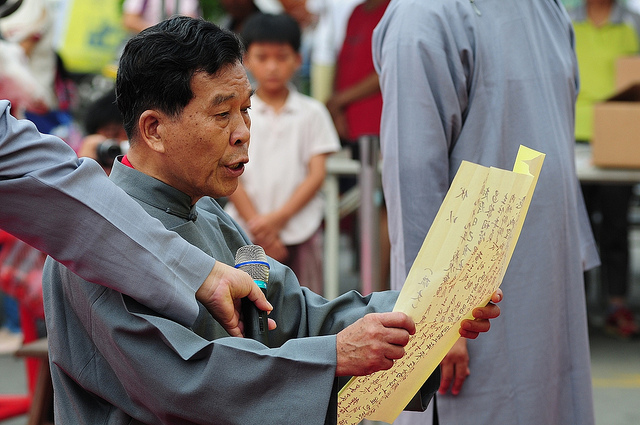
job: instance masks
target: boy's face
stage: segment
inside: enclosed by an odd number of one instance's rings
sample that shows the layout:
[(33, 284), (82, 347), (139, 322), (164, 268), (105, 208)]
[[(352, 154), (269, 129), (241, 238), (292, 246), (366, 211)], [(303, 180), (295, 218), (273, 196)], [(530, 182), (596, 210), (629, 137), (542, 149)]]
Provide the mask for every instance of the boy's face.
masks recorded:
[(261, 42), (252, 42), (246, 53), (244, 61), (245, 66), (251, 73), (259, 84), (259, 90), (267, 92), (277, 92), (284, 89), (300, 66), (302, 61), (301, 55), (294, 50), (292, 46), (287, 43)]

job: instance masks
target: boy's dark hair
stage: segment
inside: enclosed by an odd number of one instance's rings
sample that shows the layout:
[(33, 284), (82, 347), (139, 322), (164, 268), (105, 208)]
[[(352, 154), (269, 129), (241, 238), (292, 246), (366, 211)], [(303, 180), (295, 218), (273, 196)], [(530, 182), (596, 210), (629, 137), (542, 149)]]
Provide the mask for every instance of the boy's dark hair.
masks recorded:
[(144, 30), (129, 40), (120, 59), (116, 83), (117, 103), (122, 114), (124, 127), (130, 140), (137, 131), (137, 121), (144, 110), (155, 109), (174, 117), (180, 114), (193, 97), (191, 82), (194, 73), (204, 72), (212, 76), (227, 66), (242, 62), (243, 49), (239, 38), (233, 33), (205, 20), (179, 16), (167, 20)]
[(289, 15), (284, 13), (280, 14), (273, 14), (257, 13), (250, 16), (244, 24), (241, 35), (246, 51), (253, 42), (261, 42), (287, 43), (293, 48), (295, 52), (299, 52), (301, 41), (301, 31), (297, 21)]
[(111, 124), (115, 124), (122, 125), (122, 116), (116, 104), (116, 96), (114, 90), (110, 90), (88, 105), (85, 114), (84, 123), (84, 127), (87, 134), (93, 134), (98, 133), (99, 130)]

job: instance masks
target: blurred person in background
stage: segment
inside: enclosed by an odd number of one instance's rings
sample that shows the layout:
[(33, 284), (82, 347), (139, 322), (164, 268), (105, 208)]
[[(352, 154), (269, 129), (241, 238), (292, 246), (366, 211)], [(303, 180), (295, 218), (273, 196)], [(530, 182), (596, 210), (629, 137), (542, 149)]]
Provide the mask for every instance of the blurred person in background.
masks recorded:
[(307, 0), (254, 0), (254, 2), (263, 13), (275, 14), (282, 13), (286, 13), (294, 18), (298, 23), (303, 31), (314, 25), (316, 20), (316, 16), (310, 12), (307, 6)]
[[(392, 0), (373, 35), (373, 49), (384, 101), (381, 124), (382, 180), (387, 203), (392, 251), (391, 260), (391, 288), (400, 289), (462, 161), (511, 170), (521, 144), (547, 154), (518, 242), (501, 286), (509, 296), (502, 309), (504, 319), (496, 321), (487, 337), (474, 342), (458, 341), (441, 362), (442, 383), (432, 405), (437, 414), (407, 414), (398, 419), (396, 424), (487, 425), (594, 424), (593, 396), (584, 279), (584, 270), (598, 266), (597, 251), (586, 212), (575, 167), (574, 113), (578, 86), (578, 67), (573, 47), (574, 33), (568, 14), (559, 0), (506, 1), (502, 0)], [(546, 303), (532, 301), (550, 296)], [(541, 319), (532, 323), (532, 315)]]
[[(26, 110), (45, 112), (52, 103), (51, 93), (33, 73), (27, 53), (32, 53), (36, 43), (36, 35), (29, 36), (29, 28), (21, 34), (12, 21), (17, 17), (23, 21), (25, 11), (33, 11), (38, 9), (38, 3), (28, 3), (24, 9), (21, 2), (2, 0), (0, 4), (0, 99), (7, 99), (15, 105), (12, 111), (15, 117), (24, 118)], [(2, 314), (0, 318), (0, 354), (12, 353), (20, 347), (23, 341), (19, 309), (19, 300), (15, 296), (20, 292), (15, 289), (34, 289), (32, 285), (24, 285), (24, 279), (18, 279), (16, 272), (20, 267), (20, 252), (29, 251), (29, 257), (42, 255), (36, 250), (28, 246), (8, 233), (0, 230), (0, 287), (2, 303)], [(46, 19), (44, 15), (33, 23), (32, 33), (38, 33), (37, 28), (44, 24)], [(40, 283), (35, 282), (39, 288), (35, 288), (35, 292), (42, 298)], [(2, 33), (11, 38), (11, 41), (3, 39)], [(42, 264), (38, 264), (41, 271)]]
[(229, 29), (235, 33), (240, 34), (244, 26), (245, 21), (253, 14), (260, 11), (253, 0), (220, 0), (220, 4), (226, 13), (219, 24), (223, 28)]
[[(31, 72), (26, 54), (20, 45), (3, 39), (0, 33), (0, 98), (8, 100), (12, 103), (12, 114), (18, 118), (24, 118), (24, 113), (26, 109), (35, 110), (46, 110), (46, 94), (44, 88), (36, 79)], [(0, 5), (0, 16), (2, 16), (2, 8)]]
[[(372, 36), (374, 29), (382, 17), (390, 0), (366, 0), (356, 6), (349, 17), (343, 42), (336, 62), (334, 91), (326, 104), (340, 138), (342, 146), (348, 148), (353, 159), (360, 160), (360, 152), (359, 139), (366, 136), (380, 137), (380, 122), (382, 111), (382, 96), (380, 90), (379, 81), (372, 58)], [(386, 207), (383, 202), (379, 209), (380, 217), (380, 266), (379, 271), (382, 288), (388, 288), (390, 244), (388, 234)], [(343, 222), (343, 227), (348, 227), (353, 246), (358, 246), (357, 216), (353, 214)], [(343, 193), (357, 184), (357, 176), (342, 176), (340, 189)]]
[(300, 52), (300, 28), (296, 21), (287, 14), (272, 15), (259, 13), (248, 19), (242, 35), (246, 50), (244, 64), (254, 77), (257, 83), (250, 113), (252, 123), (249, 153), (251, 159), (239, 181), (238, 188), (229, 198), (230, 202), (225, 208), (231, 217), (240, 223), (256, 243), (262, 246), (268, 255), (286, 264), (299, 276), (300, 282), (318, 294), (323, 294), (322, 239), (323, 201), (320, 192), (326, 173), (326, 157), (340, 148), (339, 141), (328, 112), (322, 103), (298, 92), (290, 82), (302, 62)]
[[(569, 10), (575, 32), (576, 53), (580, 71), (580, 92), (577, 98), (575, 135), (577, 143), (589, 143), (593, 135), (594, 105), (615, 94), (616, 60), (622, 57), (635, 55), (639, 53), (640, 16), (626, 8), (622, 2), (614, 0), (587, 0), (582, 4)], [(638, 336), (640, 329), (633, 312), (628, 306), (627, 301), (630, 279), (629, 254), (629, 226), (628, 215), (633, 186), (628, 184), (582, 184), (582, 190), (601, 257), (600, 280), (606, 305), (605, 330), (613, 335), (624, 338)]]
[(367, 0), (355, 7), (348, 21), (345, 36), (337, 59), (334, 92), (327, 102), (327, 107), (330, 112), (339, 135), (343, 143), (357, 148), (357, 139), (364, 135), (379, 135), (380, 129), (380, 119), (382, 111), (382, 98), (377, 74), (375, 70), (372, 57), (371, 40), (374, 29), (382, 17), (388, 5), (391, 0)]
[(123, 123), (122, 116), (117, 106), (115, 90), (109, 90), (89, 105), (86, 112), (84, 120), (84, 128), (86, 133), (81, 146), (78, 152), (78, 156), (91, 158), (97, 161), (103, 168), (108, 175), (116, 157), (126, 152), (128, 148), (128, 144), (126, 132)]
[(348, 20), (354, 8), (365, 0), (309, 0), (308, 7), (318, 18), (313, 37), (313, 42), (311, 54), (311, 80), (310, 95), (325, 104), (333, 92), (336, 61), (344, 40)]
[(308, 6), (309, 0), (254, 0), (255, 4), (263, 13), (274, 14), (286, 13), (295, 19), (302, 31), (300, 50), (302, 61), (293, 81), (299, 91), (304, 94), (310, 94), (311, 76), (311, 53), (313, 45), (313, 40), (318, 17), (314, 14)]
[(0, 355), (5, 354), (12, 354), (22, 345), (24, 336), (21, 329), (18, 305), (17, 301), (2, 291), (0, 291), (0, 298), (2, 302), (0, 318)]
[(77, 150), (80, 140), (80, 135), (73, 123), (72, 109), (75, 101), (75, 88), (59, 56), (54, 49), (53, 40), (52, 15), (46, 0), (8, 0), (3, 7), (4, 11), (0, 18), (0, 33), (4, 39), (21, 46), (27, 58), (28, 65), (32, 75), (39, 85), (38, 93), (42, 93), (42, 102), (32, 104), (25, 108), (25, 117), (35, 123), (39, 131), (57, 135)]
[(123, 24), (125, 28), (135, 34), (157, 23), (174, 15), (180, 15), (192, 17), (201, 17), (200, 5), (198, 0), (124, 0), (123, 5)]

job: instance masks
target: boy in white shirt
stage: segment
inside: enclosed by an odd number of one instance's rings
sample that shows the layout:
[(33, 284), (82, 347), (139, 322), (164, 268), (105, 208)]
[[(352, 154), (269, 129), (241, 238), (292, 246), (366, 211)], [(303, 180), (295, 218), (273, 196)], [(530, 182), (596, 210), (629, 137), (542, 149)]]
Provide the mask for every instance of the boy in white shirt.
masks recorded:
[(229, 198), (230, 203), (226, 206), (227, 212), (248, 231), (254, 243), (263, 246), (267, 254), (291, 267), (303, 284), (319, 294), (323, 293), (321, 224), (323, 217), (323, 201), (319, 192), (325, 177), (325, 162), (328, 155), (340, 149), (339, 139), (328, 112), (323, 104), (298, 92), (290, 82), (301, 64), (299, 27), (295, 20), (286, 14), (272, 15), (259, 13), (249, 18), (242, 33), (246, 49), (244, 64), (257, 83), (256, 93), (252, 100), (250, 158), (237, 190)]

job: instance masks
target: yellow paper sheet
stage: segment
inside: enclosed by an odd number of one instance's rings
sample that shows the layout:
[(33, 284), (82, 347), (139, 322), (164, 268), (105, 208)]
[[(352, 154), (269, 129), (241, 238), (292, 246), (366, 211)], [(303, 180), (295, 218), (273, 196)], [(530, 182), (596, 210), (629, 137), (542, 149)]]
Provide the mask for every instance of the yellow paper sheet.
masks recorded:
[(467, 162), (462, 163), (407, 277), (394, 309), (408, 314), (416, 323), (417, 330), (405, 348), (405, 356), (395, 362), (391, 369), (350, 380), (338, 394), (338, 425), (356, 425), (364, 418), (391, 423), (418, 391), (459, 337), (460, 321), (472, 317), (472, 309), (487, 304), (502, 280), (519, 236), (542, 165), (545, 155), (521, 145), (513, 171), (485, 167)]

